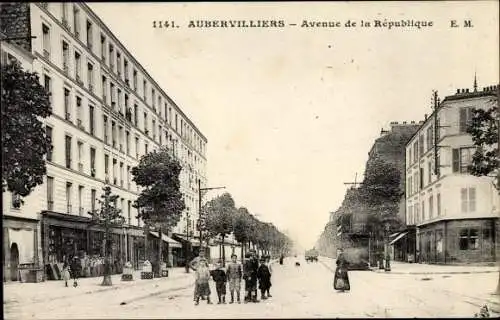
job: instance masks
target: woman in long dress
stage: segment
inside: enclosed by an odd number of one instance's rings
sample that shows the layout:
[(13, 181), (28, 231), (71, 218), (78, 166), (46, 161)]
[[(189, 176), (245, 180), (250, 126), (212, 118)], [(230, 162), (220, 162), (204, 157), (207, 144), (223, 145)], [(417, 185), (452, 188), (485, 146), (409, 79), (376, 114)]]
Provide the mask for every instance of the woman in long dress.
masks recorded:
[(334, 278), (334, 289), (340, 291), (340, 292), (349, 291), (350, 289), (350, 285), (348, 275), (348, 263), (345, 257), (342, 249), (340, 249), (340, 253), (337, 257), (336, 262), (337, 267), (336, 268)]

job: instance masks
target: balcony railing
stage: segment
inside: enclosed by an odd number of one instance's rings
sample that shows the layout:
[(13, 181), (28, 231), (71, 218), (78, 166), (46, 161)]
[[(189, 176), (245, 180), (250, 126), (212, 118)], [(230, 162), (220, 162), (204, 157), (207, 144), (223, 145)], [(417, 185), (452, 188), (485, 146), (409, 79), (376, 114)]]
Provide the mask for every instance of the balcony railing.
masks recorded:
[(122, 178), (120, 181), (120, 186), (123, 187), (124, 185), (124, 181)]
[(81, 79), (79, 74), (76, 74), (76, 82), (81, 85), (83, 84), (83, 81)]
[(63, 70), (66, 75), (68, 75), (69, 71), (69, 68), (67, 63), (65, 62), (63, 62)]
[(72, 206), (73, 205), (69, 204), (67, 206), (67, 213), (70, 213), (68, 214), (72, 213)]
[(79, 207), (79, 215), (82, 216), (83, 216), (84, 212), (84, 208), (83, 207)]
[(81, 119), (77, 119), (77, 126), (81, 129), (85, 128), (84, 127)]
[(68, 112), (66, 112), (65, 117), (66, 120), (71, 121), (71, 114)]
[(89, 84), (89, 91), (93, 93), (94, 89), (94, 88), (93, 84)]
[(96, 171), (95, 167), (92, 167), (91, 170), (91, 176), (94, 177), (95, 177), (96, 173)]
[(44, 49), (43, 52), (43, 54), (46, 59), (50, 59), (50, 52), (46, 49)]
[(83, 163), (79, 162), (78, 164), (78, 168), (79, 172), (83, 172)]
[(66, 18), (62, 18), (62, 22), (64, 29), (68, 30), (66, 31), (71, 31), (70, 26), (67, 19)]
[(113, 184), (116, 185), (117, 185), (117, 179), (115, 176), (113, 179)]

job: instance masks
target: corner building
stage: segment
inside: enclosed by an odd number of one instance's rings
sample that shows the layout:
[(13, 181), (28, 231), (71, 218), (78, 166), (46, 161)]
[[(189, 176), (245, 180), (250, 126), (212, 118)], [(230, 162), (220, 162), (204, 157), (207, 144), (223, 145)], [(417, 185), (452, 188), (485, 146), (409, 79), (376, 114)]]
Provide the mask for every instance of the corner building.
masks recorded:
[[(103, 186), (110, 184), (113, 193), (120, 197), (116, 204), (127, 222), (123, 227), (114, 231), (114, 271), (119, 273), (124, 262), (130, 260), (137, 269), (144, 258), (144, 241), (143, 222), (137, 218), (138, 211), (132, 206), (141, 190), (132, 180), (131, 170), (143, 155), (165, 144), (184, 167), (180, 175), (181, 187), (187, 209), (178, 225), (172, 231), (195, 236), (198, 202), (198, 178), (202, 187), (206, 185), (206, 153), (207, 139), (94, 12), (85, 3), (6, 3), (1, 5), (4, 36), (37, 37), (8, 45), (18, 49), (7, 52), (17, 57), (16, 50), (31, 58), (30, 69), (39, 73), (41, 82), (51, 94), (52, 114), (45, 122), (47, 135), (52, 138), (54, 149), (47, 157), (47, 174), (43, 185), (38, 186), (25, 200), (25, 204), (16, 210), (12, 204), (15, 196), (7, 192), (3, 194), (4, 252), (4, 280), (20, 280), (24, 275), (20, 270), (21, 264), (33, 269), (42, 269), (46, 279), (57, 277), (57, 270), (62, 264), (64, 256), (78, 254), (87, 258), (94, 267), (87, 271), (89, 277), (95, 274), (103, 255), (103, 230), (90, 222), (89, 211), (97, 209)], [(169, 264), (173, 264), (176, 256), (182, 255), (182, 244), (163, 234), (166, 251), (163, 257), (169, 257)], [(26, 229), (33, 231), (19, 236), (18, 231)]]
[(484, 109), (497, 106), (499, 85), (484, 88), (480, 92), (476, 87), (472, 90), (466, 89), (459, 89), (456, 94), (446, 97), (435, 111), (425, 121), (406, 145), (406, 220), (408, 226), (416, 228), (415, 240), (417, 261), (427, 263), (454, 264), (498, 261), (499, 253), (499, 196), (493, 185), (493, 177), (479, 177), (471, 175), (468, 170), (474, 151), (472, 136), (465, 131), (472, 115), (471, 108)]

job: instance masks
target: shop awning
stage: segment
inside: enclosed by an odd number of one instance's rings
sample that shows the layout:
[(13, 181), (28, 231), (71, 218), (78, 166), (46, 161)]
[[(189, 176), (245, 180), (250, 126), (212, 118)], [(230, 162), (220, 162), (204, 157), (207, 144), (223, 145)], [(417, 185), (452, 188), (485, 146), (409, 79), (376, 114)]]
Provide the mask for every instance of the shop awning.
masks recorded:
[[(180, 248), (183, 246), (181, 244), (173, 239), (162, 233), (162, 239), (163, 241), (168, 243), (171, 247), (175, 247)], [(151, 234), (156, 237), (159, 238), (159, 236), (158, 232), (150, 231)]]
[(399, 240), (404, 237), (407, 233), (408, 232), (404, 232), (400, 234), (397, 237), (389, 243), (389, 245), (392, 245)]
[[(200, 242), (197, 240), (193, 239), (189, 239), (189, 243), (190, 242), (192, 246), (200, 246)], [(188, 240), (184, 235), (176, 234), (176, 237), (183, 241), (188, 241)]]

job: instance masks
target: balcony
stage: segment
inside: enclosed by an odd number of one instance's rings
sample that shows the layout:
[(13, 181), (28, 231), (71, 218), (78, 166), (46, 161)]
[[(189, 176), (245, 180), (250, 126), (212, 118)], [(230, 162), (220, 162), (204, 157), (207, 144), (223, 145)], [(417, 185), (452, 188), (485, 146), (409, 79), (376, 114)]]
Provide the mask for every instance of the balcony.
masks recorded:
[(96, 171), (95, 167), (92, 167), (91, 170), (91, 176), (94, 177), (95, 177), (96, 173)]
[(114, 64), (112, 63), (110, 63), (110, 69), (113, 70), (114, 70)]
[(84, 127), (81, 119), (77, 119), (77, 124), (78, 128), (82, 129), (83, 131)]
[(81, 85), (83, 85), (83, 82), (80, 77), (79, 73), (77, 73), (76, 76), (76, 82)]
[(108, 136), (106, 135), (104, 135), (104, 141), (107, 145), (108, 141)]
[(71, 114), (68, 112), (66, 112), (65, 116), (65, 120), (71, 121)]
[(94, 88), (93, 84), (89, 84), (89, 90), (92, 94), (94, 92)]
[(112, 142), (112, 147), (116, 148), (116, 142), (114, 139)]
[(78, 30), (75, 30), (75, 36), (78, 40), (79, 38), (80, 34)]
[(47, 210), (49, 211), (53, 211), (54, 207), (54, 201), (52, 200), (47, 200)]
[(47, 10), (48, 8), (48, 3), (46, 2), (40, 2), (39, 4), (43, 9)]
[(124, 186), (124, 182), (122, 178), (120, 181), (120, 186), (123, 187)]
[(149, 130), (147, 128), (145, 131), (146, 136), (147, 135), (149, 135)]
[(119, 144), (119, 151), (122, 152), (123, 152), (123, 145), (121, 144)]
[(112, 108), (115, 109), (116, 107), (116, 103), (117, 102), (113, 101), (111, 103)]
[(63, 62), (63, 71), (65, 75), (68, 75), (69, 71), (69, 67), (67, 63), (65, 62)]
[(49, 59), (50, 59), (50, 53), (46, 48), (45, 50), (44, 48), (43, 53), (44, 58)]
[(71, 159), (68, 159), (67, 157), (66, 162), (66, 168), (71, 169), (71, 161), (72, 163)]
[(130, 87), (130, 83), (129, 79), (125, 79), (125, 82), (128, 87)]
[(87, 44), (88, 49), (89, 47), (89, 51), (93, 52), (92, 51), (92, 47), (93, 49), (92, 43), (88, 41)]
[(110, 180), (108, 173), (107, 175), (106, 173), (105, 178), (105, 183), (108, 184), (109, 184)]
[(83, 172), (83, 163), (79, 162), (78, 165), (78, 170), (79, 172)]
[(117, 179), (115, 176), (113, 179), (113, 184), (116, 185), (117, 185)]
[(79, 207), (79, 215), (82, 216), (84, 215), (84, 208), (83, 207)]
[(72, 213), (72, 206), (73, 205), (69, 204), (67, 206), (67, 213), (70, 214)]

